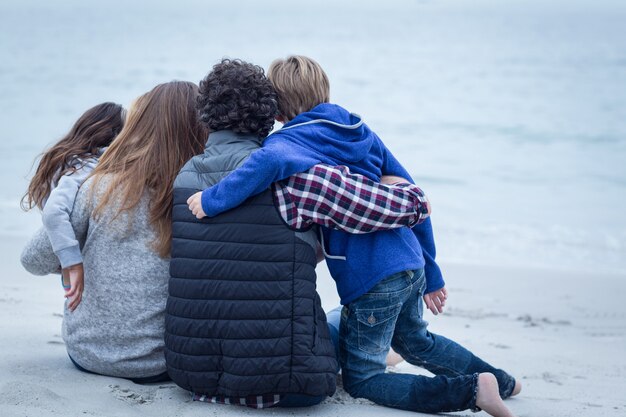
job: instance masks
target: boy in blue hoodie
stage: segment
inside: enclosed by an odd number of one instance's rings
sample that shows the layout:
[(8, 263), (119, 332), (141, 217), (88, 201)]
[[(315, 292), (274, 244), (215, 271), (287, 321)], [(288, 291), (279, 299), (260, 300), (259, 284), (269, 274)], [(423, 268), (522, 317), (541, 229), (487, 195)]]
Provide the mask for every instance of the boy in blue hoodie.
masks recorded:
[[(335, 281), (343, 306), (340, 330), (340, 361), (345, 389), (354, 397), (363, 397), (382, 405), (421, 412), (442, 412), (469, 409), (482, 409), (495, 416), (512, 416), (501, 400), (518, 393), (521, 386), (507, 373), (486, 363), (455, 342), (427, 331), (427, 323), (422, 319), (423, 301), (434, 314), (442, 311), (447, 296), (441, 272), (435, 261), (435, 248), (431, 222), (427, 220), (418, 226), (358, 235), (322, 227), (321, 240), (328, 267)], [(187, 202), (196, 217), (213, 216), (237, 206), (250, 197), (267, 189), (272, 183), (306, 170), (319, 163), (348, 166), (351, 171), (379, 181), (384, 174), (412, 180), (409, 174), (359, 116), (329, 102), (329, 81), (322, 68), (313, 60), (299, 55), (272, 62), (267, 75), (279, 96), (280, 121), (285, 123), (283, 128), (265, 139), (261, 150), (254, 152), (242, 166), (214, 186), (192, 196)], [(408, 362), (429, 369), (436, 377), (385, 373), (385, 358), (391, 346)]]

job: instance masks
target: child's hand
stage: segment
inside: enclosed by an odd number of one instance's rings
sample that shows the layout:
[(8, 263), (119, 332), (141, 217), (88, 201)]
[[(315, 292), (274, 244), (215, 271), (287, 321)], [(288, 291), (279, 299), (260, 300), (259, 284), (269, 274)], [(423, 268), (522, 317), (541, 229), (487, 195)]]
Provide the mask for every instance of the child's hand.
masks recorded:
[(202, 208), (201, 200), (202, 192), (198, 192), (188, 198), (187, 203), (194, 216), (199, 219), (206, 217), (206, 215)]
[(429, 310), (435, 315), (443, 312), (443, 307), (445, 306), (445, 302), (447, 298), (447, 291), (444, 287), (440, 289), (424, 295), (423, 298), (426, 305)]
[(82, 299), (82, 295), (84, 286), (84, 274), (83, 263), (64, 268), (62, 272), (64, 277), (69, 276), (70, 288), (66, 292), (65, 297), (69, 299), (68, 308), (70, 311), (74, 311), (80, 303)]
[(381, 178), (380, 183), (382, 184), (391, 185), (399, 183), (410, 183), (409, 181), (404, 178), (397, 176), (387, 175), (383, 175)]

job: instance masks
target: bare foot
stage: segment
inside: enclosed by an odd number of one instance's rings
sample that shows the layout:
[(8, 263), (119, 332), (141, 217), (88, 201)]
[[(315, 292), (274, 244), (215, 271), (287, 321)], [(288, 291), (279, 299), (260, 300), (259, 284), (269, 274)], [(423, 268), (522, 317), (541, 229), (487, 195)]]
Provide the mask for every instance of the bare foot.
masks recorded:
[(401, 355), (400, 355), (392, 349), (390, 349), (386, 358), (386, 365), (389, 366), (394, 366), (403, 361), (405, 361), (404, 360)]
[(510, 397), (518, 395), (521, 391), (522, 390), (522, 386), (520, 382), (517, 379), (513, 390)]
[(515, 417), (510, 410), (506, 407), (499, 394), (498, 385), (497, 381), (494, 375), (490, 373), (481, 373), (478, 377), (478, 389), (476, 401), (476, 405), (491, 416), (498, 417)]

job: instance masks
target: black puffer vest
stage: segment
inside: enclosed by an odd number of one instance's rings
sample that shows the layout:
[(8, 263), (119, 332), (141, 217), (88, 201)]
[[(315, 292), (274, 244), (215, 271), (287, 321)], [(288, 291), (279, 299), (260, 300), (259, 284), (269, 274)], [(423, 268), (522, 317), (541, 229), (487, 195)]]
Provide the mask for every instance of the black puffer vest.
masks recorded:
[(171, 377), (179, 386), (199, 394), (233, 396), (296, 393), (318, 396), (334, 394), (337, 365), (325, 318), (316, 289), (316, 258), (314, 248), (296, 233), (285, 226), (274, 205), (270, 190), (251, 198), (239, 207), (213, 218), (197, 220), (188, 209), (186, 201), (190, 195), (214, 184), (241, 164), (260, 144), (255, 137), (221, 130), (211, 134), (205, 153), (190, 160), (181, 171), (174, 184), (173, 237), (165, 336), (167, 369)]

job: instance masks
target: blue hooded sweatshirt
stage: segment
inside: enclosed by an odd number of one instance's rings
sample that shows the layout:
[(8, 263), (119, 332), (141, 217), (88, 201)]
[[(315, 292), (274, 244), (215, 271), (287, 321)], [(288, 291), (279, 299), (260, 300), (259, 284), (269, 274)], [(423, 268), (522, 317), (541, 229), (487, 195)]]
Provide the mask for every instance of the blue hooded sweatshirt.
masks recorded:
[[(253, 153), (245, 163), (217, 184), (202, 192), (202, 206), (207, 216), (211, 217), (238, 206), (248, 198), (265, 190), (273, 183), (309, 169), (319, 163), (348, 166), (352, 171), (379, 182), (382, 175), (394, 175), (412, 180), (409, 174), (385, 146), (377, 135), (356, 115), (350, 113), (338, 105), (323, 103), (309, 111), (299, 115), (265, 140), (261, 149)], [(425, 267), (428, 293), (442, 288), (444, 284), (441, 272), (435, 261), (435, 247), (431, 223), (428, 219), (412, 229), (404, 228), (359, 235), (355, 235), (332, 229), (322, 228), (323, 245), (329, 270), (337, 285), (338, 293), (344, 306), (368, 291), (381, 280), (397, 272)]]

